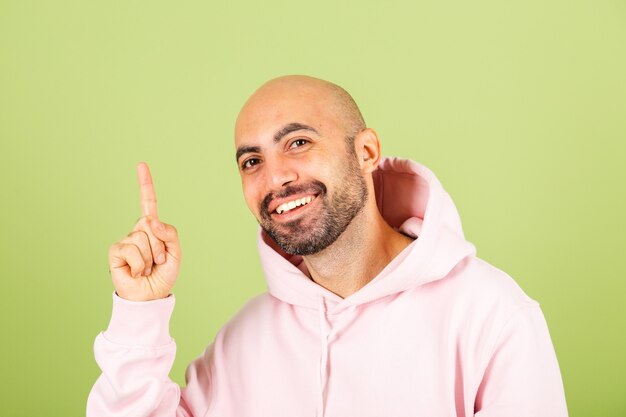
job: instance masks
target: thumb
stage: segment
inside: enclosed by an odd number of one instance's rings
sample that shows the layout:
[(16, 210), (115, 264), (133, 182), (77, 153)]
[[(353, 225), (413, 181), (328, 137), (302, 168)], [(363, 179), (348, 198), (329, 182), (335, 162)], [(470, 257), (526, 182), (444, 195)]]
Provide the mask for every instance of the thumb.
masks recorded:
[(180, 261), (181, 253), (179, 242), (177, 229), (171, 225), (163, 223), (157, 219), (154, 218), (150, 220), (150, 226), (156, 238), (162, 241), (165, 245), (167, 252), (169, 253)]

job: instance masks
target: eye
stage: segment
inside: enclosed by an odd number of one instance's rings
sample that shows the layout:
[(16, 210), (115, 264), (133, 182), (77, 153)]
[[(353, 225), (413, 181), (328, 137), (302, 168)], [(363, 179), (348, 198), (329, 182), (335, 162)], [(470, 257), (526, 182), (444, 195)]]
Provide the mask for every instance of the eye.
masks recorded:
[(248, 158), (250, 159), (246, 159), (241, 165), (241, 169), (244, 170), (251, 168), (256, 165), (260, 163), (260, 159), (258, 158)]
[(305, 145), (310, 142), (309, 141), (305, 139), (299, 138), (300, 139), (295, 139), (294, 141), (290, 143), (289, 148), (295, 148), (300, 147)]

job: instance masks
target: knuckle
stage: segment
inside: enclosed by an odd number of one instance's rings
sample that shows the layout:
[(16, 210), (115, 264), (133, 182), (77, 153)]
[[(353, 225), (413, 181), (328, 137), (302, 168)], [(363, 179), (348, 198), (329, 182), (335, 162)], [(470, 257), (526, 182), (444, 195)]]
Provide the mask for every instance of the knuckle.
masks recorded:
[(130, 256), (127, 260), (128, 263), (131, 267), (131, 269), (139, 268), (143, 268), (144, 262), (143, 258), (139, 256)]
[(143, 230), (137, 230), (130, 233), (129, 234), (127, 238), (128, 239), (133, 243), (139, 246), (144, 245), (147, 243), (148, 239), (148, 234)]
[(139, 249), (135, 244), (129, 243), (125, 243), (121, 245), (120, 250), (122, 254), (128, 257), (132, 257), (137, 255), (139, 251)]

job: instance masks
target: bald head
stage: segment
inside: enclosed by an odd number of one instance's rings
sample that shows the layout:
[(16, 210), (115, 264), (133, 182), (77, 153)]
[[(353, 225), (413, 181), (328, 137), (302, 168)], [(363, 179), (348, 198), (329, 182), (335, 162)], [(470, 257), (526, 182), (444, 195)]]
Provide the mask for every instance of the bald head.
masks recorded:
[(357, 105), (349, 93), (339, 86), (330, 82), (312, 77), (300, 75), (289, 75), (270, 80), (257, 89), (243, 106), (237, 119), (235, 137), (240, 137), (253, 125), (269, 118), (289, 115), (294, 121), (304, 123), (307, 113), (314, 118), (334, 124), (342, 131), (346, 138), (350, 139), (366, 127), (363, 117)]

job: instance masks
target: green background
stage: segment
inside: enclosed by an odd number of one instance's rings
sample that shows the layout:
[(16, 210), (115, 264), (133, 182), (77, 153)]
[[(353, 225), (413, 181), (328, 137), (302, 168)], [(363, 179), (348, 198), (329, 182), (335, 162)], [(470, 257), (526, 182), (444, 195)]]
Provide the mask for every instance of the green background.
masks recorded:
[(283, 74), (303, 73), (334, 81), (349, 90), (360, 105), (369, 126), (378, 130), (385, 154), (412, 158), (432, 168), (458, 205), (467, 238), (476, 244), (480, 256), (512, 275), (524, 290), (543, 306), (560, 364), (571, 416), (626, 416), (626, 237), (626, 142), (626, 1), (494, 1), (315, 1), (218, 2), (204, 1), (0, 1), (0, 247), (1, 275), (0, 414), (4, 416), (83, 416), (87, 394), (99, 373), (92, 351), (93, 339), (108, 323), (112, 292), (107, 263), (108, 246), (126, 234), (140, 215), (134, 164), (145, 159), (152, 167), (162, 219), (179, 228), (185, 260), (175, 291), (178, 302), (171, 326), (179, 351), (171, 376), (183, 383), (185, 366), (203, 350), (220, 328), (249, 297), (266, 289), (255, 247), (256, 224), (243, 202), (234, 156), (233, 122), (242, 103), (263, 81)]

